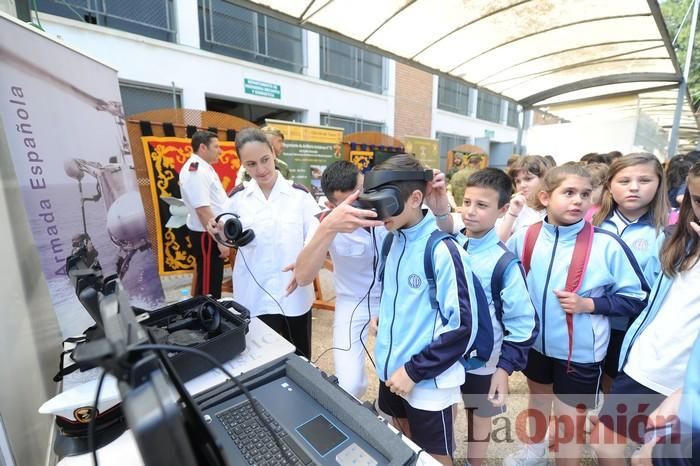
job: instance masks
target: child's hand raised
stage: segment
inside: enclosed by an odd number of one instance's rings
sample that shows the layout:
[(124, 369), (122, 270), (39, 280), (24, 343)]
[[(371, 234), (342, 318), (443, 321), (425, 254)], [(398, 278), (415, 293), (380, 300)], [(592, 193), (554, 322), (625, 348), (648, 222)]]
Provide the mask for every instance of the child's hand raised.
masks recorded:
[(558, 299), (560, 304), (564, 311), (570, 314), (583, 313), (592, 313), (594, 310), (594, 304), (592, 298), (585, 298), (571, 292), (554, 290), (553, 292)]
[(516, 218), (520, 214), (524, 206), (526, 205), (527, 201), (526, 197), (521, 193), (517, 193), (512, 196), (508, 210), (508, 213)]
[(426, 205), (434, 212), (441, 213), (450, 211), (449, 201), (447, 195), (446, 175), (438, 170), (434, 169), (433, 172), (434, 173), (433, 180), (428, 184), (425, 199)]

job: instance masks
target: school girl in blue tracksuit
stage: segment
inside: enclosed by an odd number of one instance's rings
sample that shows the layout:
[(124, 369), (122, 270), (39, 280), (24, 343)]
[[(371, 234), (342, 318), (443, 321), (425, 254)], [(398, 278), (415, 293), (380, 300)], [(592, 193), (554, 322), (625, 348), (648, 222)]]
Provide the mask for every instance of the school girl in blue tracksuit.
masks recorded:
[[(678, 225), (663, 246), (657, 263), (661, 271), (649, 295), (649, 304), (631, 326), (624, 338), (619, 363), (620, 371), (598, 417), (600, 421), (592, 433), (591, 441), (602, 465), (624, 465), (624, 449), (628, 439), (641, 444), (644, 422), (641, 423), (642, 433), (638, 430), (639, 424), (625, 421), (641, 417), (641, 421), (667, 396), (681, 388), (692, 345), (700, 332), (700, 227), (700, 164), (696, 164), (689, 172), (687, 190), (680, 208)], [(619, 420), (617, 415), (622, 410), (625, 414), (623, 421)]]
[[(656, 276), (654, 267), (646, 267), (657, 258), (664, 238), (663, 232), (668, 218), (668, 201), (663, 168), (657, 158), (653, 154), (640, 153), (626, 155), (617, 159), (611, 164), (602, 197), (601, 207), (594, 217), (592, 223), (621, 237), (634, 254), (649, 284), (654, 283)], [(617, 374), (617, 366), (623, 338), (630, 320), (625, 317), (616, 317), (611, 319), (611, 335), (604, 367), (604, 379), (603, 384), (606, 394)]]
[[(576, 293), (565, 291), (569, 268), (577, 238), (586, 225), (582, 218), (590, 206), (592, 188), (590, 174), (579, 164), (566, 164), (548, 171), (537, 198), (547, 213), (531, 254), (530, 268), (526, 278), (530, 295), (540, 320), (540, 333), (530, 353), (525, 372), (530, 390), (529, 408), (542, 414), (539, 419), (548, 420), (553, 400), (555, 417), (574, 422), (573, 429), (568, 429), (569, 440), (558, 443), (558, 456), (576, 461), (580, 458), (583, 444), (585, 418), (575, 407), (592, 408), (598, 391), (610, 330), (609, 317), (613, 315), (636, 316), (645, 307), (648, 285), (631, 251), (619, 237), (597, 227), (593, 233), (588, 265), (583, 274), (581, 285)], [(546, 456), (545, 430), (547, 422), (537, 424), (537, 415), (530, 418), (530, 436), (535, 442), (507, 458), (505, 464), (520, 464), (526, 459)], [(508, 247), (522, 258), (527, 229), (515, 234), (508, 242)], [(573, 315), (571, 348), (566, 314)]]

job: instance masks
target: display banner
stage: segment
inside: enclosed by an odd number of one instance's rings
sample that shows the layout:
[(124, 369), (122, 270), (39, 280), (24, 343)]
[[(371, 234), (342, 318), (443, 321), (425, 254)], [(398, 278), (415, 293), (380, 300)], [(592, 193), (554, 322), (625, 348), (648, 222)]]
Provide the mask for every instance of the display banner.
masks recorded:
[(322, 195), (320, 180), (322, 174), (327, 166), (334, 161), (342, 158), (341, 147), (343, 132), (342, 128), (322, 127), (305, 125), (276, 120), (266, 120), (266, 124), (282, 131), (285, 137), (285, 149), (280, 159), (288, 164), (290, 171), (290, 177), (295, 181), (308, 187), (314, 196), (318, 197)]
[(38, 255), (62, 333), (65, 337), (80, 335), (93, 321), (79, 302), (66, 274), (65, 261), (76, 246), (97, 255), (105, 276), (117, 273), (132, 305), (148, 309), (164, 305), (164, 296), (148, 233), (127, 136), (116, 71), (51, 39), (36, 29), (0, 16), (0, 131), (4, 131)]
[(414, 154), (416, 158), (422, 162), (425, 167), (432, 168), (440, 168), (439, 144), (438, 140), (420, 137), (406, 136), (404, 139), (405, 151), (410, 154)]
[[(141, 138), (147, 166), (155, 220), (158, 263), (159, 273), (165, 275), (187, 272), (194, 269), (195, 259), (191, 252), (192, 247), (186, 226), (175, 228), (167, 228), (166, 224), (171, 216), (171, 208), (162, 198), (167, 197), (182, 198), (178, 182), (180, 170), (192, 153), (191, 139), (172, 137), (156, 137), (150, 136)], [(235, 148), (235, 143), (230, 141), (220, 141), (221, 153), (218, 162), (212, 165), (219, 176), (225, 191), (229, 192), (233, 189), (240, 163)]]

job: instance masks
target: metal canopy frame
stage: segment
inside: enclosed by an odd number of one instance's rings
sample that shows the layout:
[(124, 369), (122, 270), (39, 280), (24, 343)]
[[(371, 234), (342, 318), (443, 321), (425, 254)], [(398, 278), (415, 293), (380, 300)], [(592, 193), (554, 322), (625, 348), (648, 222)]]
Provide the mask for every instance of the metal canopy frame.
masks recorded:
[[(548, 99), (577, 91), (590, 90), (585, 98), (572, 98), (567, 102), (587, 101), (632, 93), (654, 92), (680, 86), (682, 73), (657, 0), (629, 0), (609, 3), (598, 0), (582, 0), (551, 2), (540, 0), (472, 0), (468, 2), (419, 0), (386, 0), (376, 4), (363, 0), (225, 0), (230, 2), (345, 42), (433, 74), (462, 81), (472, 86), (517, 102), (525, 111), (545, 104)], [(470, 32), (490, 32), (489, 28), (502, 30), (505, 34), (485, 37), (483, 49), (469, 41), (463, 49), (454, 46), (456, 41), (465, 39)], [(425, 22), (404, 28), (409, 19), (431, 9), (449, 7), (455, 11), (436, 10), (435, 17), (452, 20), (430, 22), (434, 17), (419, 18)], [(606, 90), (602, 85), (640, 83), (633, 91)], [(424, 30), (437, 33), (420, 35), (426, 42), (413, 41), (412, 31)], [(560, 43), (554, 39), (570, 29), (572, 41)], [(369, 28), (353, 27), (352, 18), (360, 21), (366, 17)], [(520, 26), (517, 21), (529, 14), (523, 24), (531, 25), (530, 30)], [(382, 14), (372, 15), (371, 6), (377, 5)], [(547, 46), (542, 49), (530, 46), (538, 42)], [(408, 45), (402, 46), (402, 34), (406, 34)], [(620, 21), (620, 28), (611, 27), (612, 21)], [(509, 22), (517, 27), (509, 29), (502, 22)], [(629, 32), (625, 25), (639, 25)], [(592, 28), (590, 37), (581, 33)], [(686, 106), (691, 100), (686, 90)], [(467, 20), (460, 23), (458, 14)], [(509, 53), (507, 61), (500, 58)], [(600, 87), (602, 93), (593, 92)], [(348, 22), (347, 26), (337, 18)]]

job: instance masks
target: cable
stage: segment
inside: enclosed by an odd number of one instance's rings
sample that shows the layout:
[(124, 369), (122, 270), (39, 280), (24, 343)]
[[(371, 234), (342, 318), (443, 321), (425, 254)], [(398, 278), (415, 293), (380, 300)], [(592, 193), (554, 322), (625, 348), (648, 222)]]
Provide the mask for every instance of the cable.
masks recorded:
[[(373, 250), (374, 254), (373, 267), (373, 285), (376, 278), (376, 274), (379, 263), (379, 254), (377, 242), (374, 233), (374, 228), (373, 231), (372, 237), (373, 243)], [(360, 338), (361, 343), (365, 352), (370, 360), (372, 366), (376, 369), (376, 365), (373, 359), (362, 338)], [(369, 324), (371, 320), (371, 312), (368, 300), (367, 306), (369, 319), (368, 320), (363, 327), (360, 333), (361, 336)], [(387, 232), (388, 235), (392, 233)]]
[(194, 348), (160, 344), (143, 344), (125, 349), (129, 352), (159, 351), (182, 352), (193, 354), (205, 359), (209, 362), (216, 368), (220, 370), (242, 391), (244, 395), (251, 404), (251, 406), (264, 427), (270, 432), (274, 441), (289, 464), (295, 463), (285, 449), (280, 438), (258, 408), (257, 402), (252, 396), (244, 384), (242, 384), (238, 378), (234, 376), (219, 362), (212, 356), (203, 351)]
[[(298, 349), (298, 347), (294, 341), (294, 340), (288, 318), (282, 307), (278, 301), (260, 284), (252, 272), (248, 265), (244, 255), (242, 251), (242, 248), (238, 248), (237, 254), (240, 254), (243, 260), (246, 269), (258, 287), (274, 301), (277, 305), (282, 313), (283, 319), (286, 325), (289, 338), (290, 342)], [(310, 353), (308, 356), (310, 357)]]
[(363, 326), (360, 333), (360, 341), (366, 353), (372, 362), (372, 365), (376, 367), (372, 358), (364, 343), (362, 336), (366, 329), (371, 319), (370, 296), (371, 292), (374, 287), (376, 280), (377, 255), (376, 240), (374, 228), (371, 228), (370, 234), (374, 245), (373, 256), (373, 275), (372, 280), (366, 292), (354, 307), (351, 312), (348, 328), (348, 348), (344, 348), (332, 346), (324, 350), (312, 363), (315, 364), (327, 353), (332, 350), (347, 352), (351, 350), (353, 341), (352, 336), (353, 319), (356, 311), (362, 302), (366, 300), (367, 306), (367, 321)]
[[(299, 350), (298, 346), (294, 341), (290, 325), (287, 316), (279, 302), (261, 285), (252, 272), (243, 253), (242, 247), (238, 246), (236, 242), (230, 242), (224, 241), (218, 234), (213, 236), (214, 240), (218, 243), (230, 248), (235, 248), (237, 251), (237, 255), (240, 254), (243, 260), (244, 266), (258, 287), (268, 296), (272, 299), (279, 308), (282, 314), (287, 330), (289, 337), (289, 341)], [(310, 347), (309, 350), (309, 354), (304, 356), (310, 357)], [(220, 217), (225, 214), (221, 214)]]
[(94, 466), (98, 466), (97, 449), (95, 439), (95, 430), (96, 418), (98, 414), (98, 406), (99, 398), (103, 383), (107, 372), (103, 370), (98, 382), (95, 398), (93, 406), (93, 414), (88, 425), (88, 448), (92, 453), (92, 455)]

